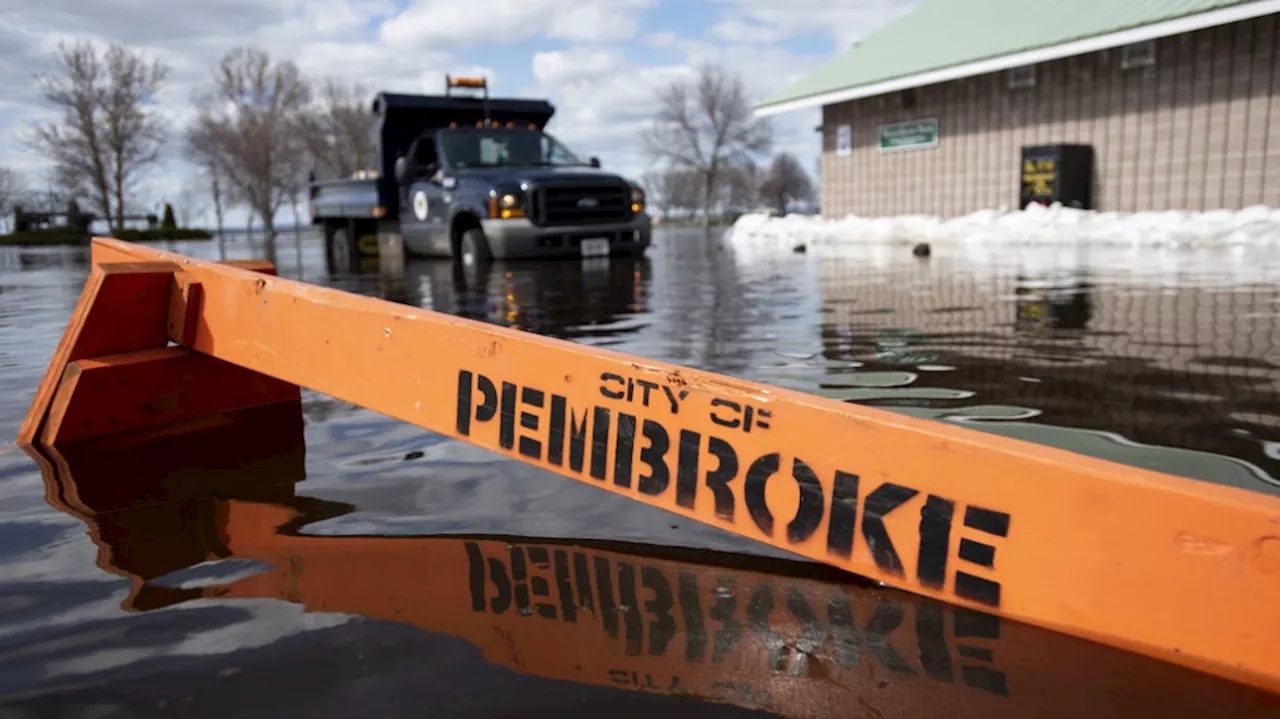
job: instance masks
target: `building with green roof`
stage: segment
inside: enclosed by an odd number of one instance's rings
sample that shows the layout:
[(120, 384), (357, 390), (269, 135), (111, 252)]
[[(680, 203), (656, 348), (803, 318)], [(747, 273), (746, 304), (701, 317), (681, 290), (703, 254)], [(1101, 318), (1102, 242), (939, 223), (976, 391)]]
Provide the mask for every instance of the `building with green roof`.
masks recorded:
[(1105, 211), (1239, 208), (1260, 203), (1280, 208), (1280, 41), (1280, 0), (1056, 0), (1042, 4), (1011, 0), (928, 0), (756, 107), (759, 117), (805, 108), (822, 107), (822, 203), (825, 216), (916, 214), (954, 216), (978, 210), (1057, 201)]

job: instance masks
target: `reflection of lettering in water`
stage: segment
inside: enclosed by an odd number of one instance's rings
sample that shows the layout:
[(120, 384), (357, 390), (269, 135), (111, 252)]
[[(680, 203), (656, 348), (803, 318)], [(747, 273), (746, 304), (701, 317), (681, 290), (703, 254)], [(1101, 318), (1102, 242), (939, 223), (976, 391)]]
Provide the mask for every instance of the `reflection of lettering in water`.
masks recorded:
[[(688, 389), (607, 372), (600, 377), (599, 394), (608, 402), (588, 408), (570, 407), (564, 397), (464, 370), (459, 371), (455, 428), (462, 437), (472, 437), (479, 425), (496, 426), (499, 448), (576, 473), (586, 478), (692, 510), (699, 491), (711, 492), (716, 518), (727, 526), (740, 523), (735, 508), (740, 493), (751, 523), (765, 538), (773, 539), (779, 522), (765, 500), (767, 483), (777, 476), (789, 476), (800, 493), (797, 509), (782, 533), (787, 545), (797, 545), (813, 537), (827, 519), (826, 549), (834, 558), (851, 558), (857, 539), (857, 528), (879, 571), (906, 580), (910, 550), (915, 549), (913, 582), (930, 589), (944, 590), (951, 580), (955, 596), (995, 607), (1001, 606), (1000, 582), (962, 569), (947, 572), (953, 560), (980, 568), (988, 576), (995, 568), (996, 538), (1008, 537), (1011, 517), (1006, 513), (973, 505), (963, 507), (962, 527), (954, 528), (958, 502), (895, 482), (874, 483), (847, 469), (836, 470), (825, 485), (808, 461), (796, 456), (786, 462), (780, 450), (746, 458), (735, 446), (733, 431), (719, 437), (688, 429), (669, 430), (667, 423), (626, 412), (628, 404), (668, 413), (676, 421), (696, 409), (687, 406)], [(721, 398), (712, 398), (706, 411), (713, 423), (727, 429), (766, 433), (776, 420), (767, 410)], [(918, 506), (919, 521), (915, 533), (891, 537), (884, 520), (910, 504)], [(956, 556), (950, 555), (952, 529), (963, 532)]]
[[(684, 695), (690, 689), (681, 682), (678, 665), (730, 665), (736, 673), (755, 665), (762, 673), (810, 677), (812, 656), (829, 656), (844, 670), (869, 662), (898, 677), (915, 677), (942, 683), (959, 682), (982, 691), (1008, 696), (1006, 676), (994, 663), (1001, 627), (999, 617), (963, 608), (949, 608), (931, 600), (903, 601), (882, 594), (863, 602), (837, 588), (825, 587), (822, 596), (807, 591), (801, 583), (762, 581), (746, 586), (729, 570), (714, 579), (701, 572), (668, 569), (570, 548), (505, 544), (506, 556), (487, 554), (478, 542), (466, 541), (471, 599), (474, 612), (529, 617), (528, 621), (556, 621), (579, 626), (591, 624), (620, 644), (626, 657), (679, 658), (668, 674), (637, 671), (622, 663), (600, 668), (609, 682), (644, 691)], [(748, 704), (765, 704), (770, 696), (752, 685), (716, 682), (720, 698)], [(767, 650), (767, 655), (740, 656), (748, 632)], [(783, 638), (783, 626), (799, 626), (799, 638)]]

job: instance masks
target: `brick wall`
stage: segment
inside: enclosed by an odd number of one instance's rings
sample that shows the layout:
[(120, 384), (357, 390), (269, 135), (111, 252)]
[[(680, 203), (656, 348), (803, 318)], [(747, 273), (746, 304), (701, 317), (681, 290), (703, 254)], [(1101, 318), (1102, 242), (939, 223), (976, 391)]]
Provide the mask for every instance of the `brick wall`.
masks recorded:
[[(914, 109), (904, 108), (901, 94), (895, 93), (823, 107), (822, 203), (824, 216), (838, 217), (851, 213), (867, 216), (918, 213), (956, 216), (980, 209), (1018, 206), (1021, 146), (1035, 144), (1080, 143), (1094, 146), (1094, 208), (1109, 211), (1238, 208), (1259, 203), (1280, 206), (1280, 18), (1273, 15), (1155, 41), (1155, 66), (1122, 69), (1120, 48), (1038, 64), (1034, 88), (1009, 89), (1006, 71), (916, 88)], [(937, 117), (940, 141), (936, 148), (883, 153), (876, 149), (876, 128), (884, 124)], [(851, 125), (853, 150), (846, 156), (835, 155), (837, 125)]]

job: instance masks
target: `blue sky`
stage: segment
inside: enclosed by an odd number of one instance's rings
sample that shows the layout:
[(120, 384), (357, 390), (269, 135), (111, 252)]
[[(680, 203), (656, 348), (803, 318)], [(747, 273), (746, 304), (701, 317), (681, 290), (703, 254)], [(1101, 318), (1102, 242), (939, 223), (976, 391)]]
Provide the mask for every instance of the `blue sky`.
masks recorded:
[[(740, 73), (754, 97), (763, 98), (815, 68), (851, 43), (914, 5), (916, 0), (109, 0), (34, 0), (0, 11), (0, 164), (18, 170), (30, 186), (45, 184), (47, 167), (19, 141), (33, 123), (49, 116), (35, 94), (33, 74), (43, 69), (60, 38), (123, 42), (169, 64), (174, 71), (159, 100), (177, 135), (191, 118), (190, 94), (209, 82), (211, 69), (221, 55), (238, 44), (255, 43), (277, 57), (293, 59), (310, 77), (360, 81), (372, 89), (440, 93), (445, 74), (485, 73), (495, 95), (548, 97), (558, 108), (550, 130), (582, 155), (598, 155), (609, 168), (637, 177), (648, 167), (637, 138), (648, 122), (654, 91), (703, 60), (717, 60)], [(197, 210), (205, 201), (175, 143), (162, 163), (151, 170), (138, 192), (138, 204), (152, 207), (167, 200)], [(818, 155), (817, 110), (803, 110), (771, 118), (779, 148), (797, 153), (811, 169)], [(244, 222), (244, 211), (236, 211), (230, 221)]]

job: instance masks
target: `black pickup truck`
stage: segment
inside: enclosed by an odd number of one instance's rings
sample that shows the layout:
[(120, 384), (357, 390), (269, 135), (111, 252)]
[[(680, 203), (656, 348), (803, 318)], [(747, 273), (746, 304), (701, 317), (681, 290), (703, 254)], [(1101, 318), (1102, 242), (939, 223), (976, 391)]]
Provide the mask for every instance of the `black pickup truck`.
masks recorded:
[[(494, 259), (642, 254), (651, 242), (651, 225), (642, 188), (622, 176), (601, 170), (598, 159), (582, 160), (543, 129), (554, 114), (554, 106), (543, 100), (490, 99), (484, 79), (446, 78), (446, 95), (436, 96), (379, 93), (372, 104), (377, 126), (377, 167), (352, 179), (312, 180), (308, 194), (312, 223), (323, 227), (327, 262), (331, 271), (348, 271), (364, 256), (374, 255), (385, 241), (402, 242), (406, 254), (450, 258), (465, 265), (482, 266)], [(481, 97), (453, 95), (455, 88), (483, 89)]]

